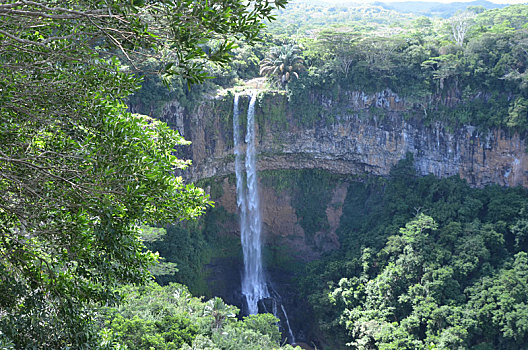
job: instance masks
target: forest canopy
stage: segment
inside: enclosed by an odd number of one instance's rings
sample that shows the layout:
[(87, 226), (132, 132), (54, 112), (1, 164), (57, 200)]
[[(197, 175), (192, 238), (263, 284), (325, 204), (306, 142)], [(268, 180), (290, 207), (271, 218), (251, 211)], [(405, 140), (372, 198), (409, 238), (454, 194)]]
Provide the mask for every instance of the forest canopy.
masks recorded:
[[(235, 321), (236, 309), (215, 298), (202, 303), (180, 285), (135, 287), (122, 285), (127, 283), (144, 284), (152, 278), (147, 269), (160, 258), (145, 248), (142, 227), (198, 218), (211, 203), (204, 191), (173, 175), (190, 163), (173, 155), (185, 142), (180, 135), (156, 119), (163, 104), (173, 99), (189, 110), (199, 98), (197, 93), (240, 84), (261, 74), (269, 76), (270, 89), (286, 94), (303, 126), (321, 120), (321, 104), (311, 104), (331, 95), (338, 109), (346, 91), (392, 91), (414, 104), (413, 117), (452, 126), (469, 123), (483, 130), (498, 127), (525, 134), (528, 130), (528, 6), (520, 5), (491, 10), (473, 6), (448, 19), (413, 16), (375, 5), (349, 8), (300, 2), (284, 10), (285, 1), (104, 0), (5, 0), (0, 3), (0, 296), (0, 348), (117, 348), (128, 345), (141, 347), (188, 348), (196, 342), (206, 348), (238, 349), (253, 348), (276, 348), (279, 341), (275, 319), (267, 314)], [(417, 178), (410, 157), (395, 167), (389, 178), (351, 181), (341, 227), (336, 231), (342, 248), (301, 268), (296, 288), (315, 314), (314, 326), (324, 346), (396, 349), (517, 349), (528, 342), (527, 295), (528, 198), (524, 189), (472, 189), (460, 179)], [(304, 231), (311, 237), (326, 225), (323, 200), (336, 176), (308, 170), (291, 175), (286, 171), (276, 177), (294, 187), (292, 202)], [(217, 210), (201, 223), (169, 228), (170, 238), (148, 245), (184, 250), (173, 261), (188, 263), (174, 277), (200, 283), (198, 269), (207, 259), (206, 245), (214, 245), (199, 234), (219, 231), (214, 221), (223, 219), (227, 213)], [(262, 23), (281, 15), (281, 22), (264, 30)]]
[[(497, 127), (523, 133), (528, 130), (527, 112), (528, 88), (527, 21), (528, 5), (516, 5), (487, 10), (481, 6), (470, 6), (448, 18), (423, 17), (408, 13), (400, 13), (374, 4), (358, 6), (333, 6), (326, 4), (297, 1), (276, 12), (281, 21), (270, 23), (262, 33), (264, 41), (254, 46), (241, 44), (233, 52), (235, 58), (231, 63), (217, 69), (207, 67), (209, 74), (215, 77), (205, 86), (211, 89), (243, 85), (244, 81), (261, 75), (269, 77), (271, 90), (282, 90), (287, 93), (291, 102), (300, 108), (296, 116), (304, 122), (313, 122), (322, 115), (322, 103), (305, 110), (302, 106), (331, 97), (335, 105), (346, 104), (346, 91), (359, 91), (370, 94), (390, 90), (415, 107), (410, 116), (429, 123), (440, 121), (451, 127), (469, 123), (483, 130)], [(165, 96), (153, 96), (153, 91), (158, 91), (156, 81), (148, 81), (148, 89), (140, 90), (131, 103), (146, 113), (159, 110), (159, 105), (166, 101)], [(180, 100), (182, 105), (191, 109), (199, 88), (190, 94), (180, 88), (184, 82), (174, 81), (170, 98)]]

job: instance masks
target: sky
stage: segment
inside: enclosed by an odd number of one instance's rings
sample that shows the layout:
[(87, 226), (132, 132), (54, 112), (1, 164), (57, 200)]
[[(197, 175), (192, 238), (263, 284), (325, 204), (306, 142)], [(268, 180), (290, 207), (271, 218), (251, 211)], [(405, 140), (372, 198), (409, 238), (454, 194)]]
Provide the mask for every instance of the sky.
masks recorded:
[[(433, 2), (451, 3), (452, 2), (469, 2), (474, 0), (455, 0), (457, 1), (449, 0), (323, 0), (326, 2), (338, 4), (341, 3), (355, 2), (356, 3), (369, 3), (377, 1), (388, 3), (393, 2), (410, 1)], [(528, 3), (528, 0), (488, 0), (488, 1), (500, 4), (524, 4)]]

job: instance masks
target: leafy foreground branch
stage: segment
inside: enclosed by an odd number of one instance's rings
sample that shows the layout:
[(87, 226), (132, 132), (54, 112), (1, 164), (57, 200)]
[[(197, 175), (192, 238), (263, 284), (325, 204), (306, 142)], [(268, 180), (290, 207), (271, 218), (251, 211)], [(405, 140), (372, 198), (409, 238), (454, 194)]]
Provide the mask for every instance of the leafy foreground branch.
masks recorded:
[(89, 348), (96, 343), (96, 333), (90, 332), (92, 309), (99, 304), (111, 305), (121, 298), (114, 288), (123, 283), (143, 283), (150, 277), (146, 269), (158, 258), (145, 248), (139, 237), (139, 227), (143, 224), (170, 223), (199, 216), (210, 203), (203, 191), (173, 176), (175, 170), (184, 168), (188, 164), (172, 155), (175, 147), (184, 143), (183, 139), (164, 124), (145, 117), (128, 113), (122, 101), (138, 88), (140, 81), (121, 65), (117, 57), (126, 58), (131, 66), (147, 54), (159, 58), (168, 57), (168, 74), (179, 74), (192, 83), (204, 80), (200, 68), (207, 62), (226, 62), (233, 37), (255, 41), (261, 27), (260, 20), (272, 18), (270, 12), (275, 5), (259, 0), (248, 3), (235, 0), (209, 1), (169, 0), (141, 2), (84, 0), (78, 1), (7, 1), (0, 2), (0, 296), (0, 345), (13, 344), (20, 349), (40, 349)]

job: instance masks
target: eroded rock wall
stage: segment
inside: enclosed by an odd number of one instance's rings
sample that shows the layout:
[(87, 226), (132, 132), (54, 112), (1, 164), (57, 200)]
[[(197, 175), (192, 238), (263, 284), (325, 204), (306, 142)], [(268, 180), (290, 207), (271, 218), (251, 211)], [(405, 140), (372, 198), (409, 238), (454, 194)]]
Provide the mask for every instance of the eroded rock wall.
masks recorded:
[[(310, 239), (301, 225), (293, 200), (292, 187), (279, 190), (261, 181), (260, 186), (260, 193), (263, 236), (265, 245), (273, 247), (284, 247), (289, 253), (291, 258), (302, 261), (309, 261), (319, 258), (322, 253), (337, 249), (340, 245), (336, 231), (339, 226), (342, 213), (342, 209), (347, 193), (348, 183), (337, 181), (331, 191), (331, 200), (324, 204), (324, 210), (322, 214), (326, 215), (327, 227), (315, 233)], [(236, 195), (236, 185), (226, 177), (216, 179), (218, 183), (222, 188), (222, 194), (214, 199), (217, 206), (221, 206), (230, 214), (237, 214)], [(239, 235), (239, 228), (236, 216), (232, 216), (236, 221), (222, 222), (222, 235), (231, 236)], [(270, 258), (274, 260), (281, 258), (275, 256)]]
[[(257, 105), (259, 170), (319, 168), (342, 174), (368, 174), (386, 176), (392, 167), (409, 152), (413, 154), (417, 171), (421, 175), (433, 174), (439, 177), (458, 175), (474, 187), (495, 184), (503, 186), (528, 186), (528, 161), (525, 140), (516, 133), (510, 133), (499, 129), (483, 132), (472, 126), (465, 126), (452, 130), (441, 124), (425, 125), (422, 121), (423, 111), (420, 104), (407, 102), (390, 91), (370, 95), (360, 92), (344, 92), (338, 102), (326, 97), (317, 98), (313, 102), (318, 108), (322, 107), (319, 119), (307, 124), (302, 122), (302, 116), (295, 112), (297, 107), (290, 104), (284, 94), (262, 94)], [(182, 110), (173, 104), (165, 110), (164, 119), (179, 130), (192, 144), (184, 154), (193, 160), (193, 166), (184, 174), (192, 181), (210, 177), (227, 175), (234, 173), (234, 164), (232, 134), (232, 94), (208, 100), (191, 112)], [(240, 106), (247, 104), (242, 97)]]
[[(440, 123), (427, 125), (422, 122), (424, 113), (422, 104), (408, 102), (388, 90), (370, 95), (360, 92), (343, 92), (338, 101), (322, 96), (313, 99), (314, 106), (304, 106), (303, 111), (312, 108), (320, 110), (317, 119), (307, 122), (297, 106), (290, 103), (284, 94), (272, 93), (261, 94), (256, 107), (258, 165), (259, 171), (289, 169), (323, 169), (337, 174), (387, 176), (394, 165), (409, 153), (413, 154), (417, 172), (422, 175), (433, 174), (439, 177), (460, 176), (473, 186), (493, 184), (528, 187), (528, 158), (526, 152), (526, 141), (517, 134), (498, 129), (484, 132), (472, 126), (464, 126), (452, 131)], [(215, 178), (222, 182), (223, 196), (213, 199), (230, 213), (235, 214), (237, 210), (234, 183), (230, 183), (226, 176), (234, 174), (233, 135), (232, 115), (233, 95), (208, 99), (192, 111), (186, 111), (175, 102), (166, 106), (163, 118), (193, 144), (180, 150), (182, 157), (193, 160), (193, 165), (182, 174), (193, 182), (206, 178)], [(292, 202), (292, 194), (288, 190), (279, 192), (261, 183), (261, 203), (264, 228), (263, 235), (269, 246), (285, 246), (301, 260), (315, 260), (321, 253), (339, 248), (339, 241), (335, 232), (340, 223), (342, 206), (348, 186), (338, 182), (328, 203), (324, 203), (328, 225), (308, 238)], [(244, 125), (249, 96), (240, 96), (240, 122)], [(225, 234), (239, 235), (237, 222), (223, 223)]]

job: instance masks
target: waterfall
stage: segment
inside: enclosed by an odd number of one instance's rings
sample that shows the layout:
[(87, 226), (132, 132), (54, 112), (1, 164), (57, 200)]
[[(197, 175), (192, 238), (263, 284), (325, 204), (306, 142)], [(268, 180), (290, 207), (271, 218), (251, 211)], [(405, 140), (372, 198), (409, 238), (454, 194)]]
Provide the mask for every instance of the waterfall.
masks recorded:
[[(279, 304), (285, 319), (285, 324), (292, 344), (296, 343), (295, 338), (291, 329), (288, 317), (280, 296), (270, 283), (272, 294), (271, 296), (264, 274), (264, 270), (262, 265), (261, 238), (260, 239), (262, 225), (260, 211), (256, 159), (254, 110), (256, 99), (256, 93), (251, 95), (247, 117), (247, 126), (245, 138), (245, 161), (243, 157), (243, 144), (241, 136), (239, 121), (239, 95), (235, 93), (233, 116), (233, 132), (236, 181), (236, 194), (240, 217), (241, 239), (244, 261), (244, 269), (242, 279), (242, 294), (245, 296), (249, 314), (258, 314), (258, 302), (267, 298), (271, 299), (272, 311), (275, 316), (279, 318), (277, 304)], [(266, 304), (262, 303), (264, 310), (268, 312)]]
[(295, 344), (296, 340), (290, 325), (288, 316), (285, 308), (283, 304), (281, 295), (277, 292), (271, 283), (270, 283), (272, 303), (273, 315), (280, 319), (280, 315), (278, 314), (277, 305), (279, 303), (281, 310), (284, 317), (285, 323), (286, 324), (282, 323), (283, 328), (287, 330), (290, 340), (290, 344)]
[(296, 342), (295, 338), (291, 329), (288, 317), (285, 309), (282, 303), (280, 305), (283, 313), (285, 317), (287, 327), (289, 335), (291, 339), (291, 344), (295, 344)]
[(245, 139), (246, 147), (245, 161), (246, 179), (246, 186), (244, 186), (244, 178), (242, 161), (241, 140), (239, 126), (238, 95), (235, 94), (233, 119), (236, 181), (237, 191), (237, 202), (240, 212), (241, 240), (244, 259), (244, 270), (242, 278), (242, 293), (246, 298), (249, 314), (258, 314), (258, 301), (270, 296), (267, 288), (262, 265), (261, 248), (261, 224), (256, 161), (255, 130), (254, 111), (256, 99), (256, 94), (252, 94), (248, 110), (247, 121), (247, 127)]

